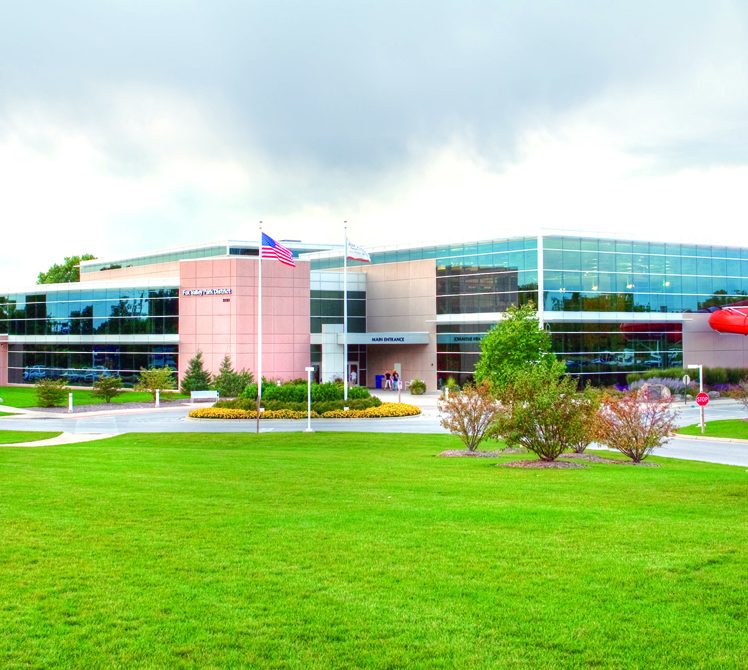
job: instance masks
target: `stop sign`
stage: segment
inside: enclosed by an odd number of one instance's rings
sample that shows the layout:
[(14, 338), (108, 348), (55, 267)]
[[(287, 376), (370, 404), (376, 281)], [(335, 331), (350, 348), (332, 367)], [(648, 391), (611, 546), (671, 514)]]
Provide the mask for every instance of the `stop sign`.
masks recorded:
[(709, 398), (708, 394), (704, 392), (701, 392), (697, 394), (696, 399), (696, 403), (700, 406), (705, 406), (709, 403)]

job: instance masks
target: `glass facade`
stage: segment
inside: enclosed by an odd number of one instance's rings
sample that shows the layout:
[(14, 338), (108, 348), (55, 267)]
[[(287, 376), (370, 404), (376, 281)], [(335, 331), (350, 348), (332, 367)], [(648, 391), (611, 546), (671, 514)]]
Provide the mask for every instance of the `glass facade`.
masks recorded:
[(748, 296), (748, 249), (584, 238), (546, 237), (544, 241), (544, 308), (551, 311), (608, 311), (678, 313), (702, 310), (743, 300)]
[[(174, 287), (162, 288), (135, 287), (129, 288), (84, 289), (81, 284), (73, 284), (68, 290), (45, 291), (42, 286), (34, 292), (0, 295), (0, 333), (25, 337), (66, 336), (178, 335), (178, 289)], [(8, 358), (8, 375), (10, 383), (32, 383), (43, 377), (66, 379), (70, 384), (89, 385), (102, 375), (119, 374), (126, 383), (132, 383), (141, 367), (164, 366), (177, 367), (178, 345), (112, 344), (16, 343), (10, 342)]]
[(219, 245), (164, 253), (147, 256), (142, 256), (107, 262), (89, 262), (81, 264), (81, 273), (89, 273), (107, 270), (149, 265), (161, 263), (226, 255), (227, 251), (227, 245)]
[(71, 384), (80, 385), (92, 385), (100, 376), (119, 375), (128, 386), (135, 382), (141, 367), (170, 367), (176, 371), (178, 359), (178, 345), (158, 345), (90, 344), (77, 345), (59, 344), (33, 344), (9, 344), (8, 361), (8, 375), (10, 383), (33, 383), (42, 378), (60, 378)]
[[(554, 236), (543, 238), (543, 298), (544, 316), (554, 352), (565, 361), (569, 372), (600, 383), (623, 381), (629, 372), (683, 365), (682, 323), (657, 316), (709, 310), (748, 298), (748, 249), (711, 246)], [(469, 252), (437, 260), (437, 315), (454, 315), (504, 311), (508, 305), (537, 300), (537, 262), (532, 251), (521, 256), (517, 249), (519, 240), (507, 241), (516, 247), (489, 265), (487, 243), (477, 245), (485, 254)], [(469, 380), (480, 353), (480, 341), (492, 323), (461, 323), (437, 324), (437, 376), (443, 380), (451, 376), (461, 382)], [(581, 312), (578, 320), (567, 321), (554, 318), (554, 313)], [(523, 248), (538, 250), (532, 239), (524, 238)]]
[[(310, 307), (311, 318), (310, 333), (321, 333), (323, 324), (343, 324), (343, 290), (316, 290), (312, 289), (310, 293), (311, 300)], [(362, 333), (366, 331), (366, 292), (348, 290), (348, 332)]]
[(0, 295), (0, 333), (16, 335), (130, 335), (136, 334), (165, 335), (178, 334), (178, 288), (135, 288), (81, 289), (81, 284), (76, 284), (70, 290), (44, 291), (41, 286), (39, 292)]

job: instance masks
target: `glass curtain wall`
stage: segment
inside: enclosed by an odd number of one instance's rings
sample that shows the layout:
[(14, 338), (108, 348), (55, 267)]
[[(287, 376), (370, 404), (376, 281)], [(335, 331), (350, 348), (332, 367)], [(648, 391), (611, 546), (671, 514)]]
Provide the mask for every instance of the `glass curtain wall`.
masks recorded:
[(663, 313), (676, 313), (697, 311), (745, 300), (748, 296), (748, 249), (584, 238), (548, 237), (544, 239), (544, 308), (551, 311), (613, 311)]
[(82, 290), (76, 288), (68, 291), (56, 291), (0, 295), (0, 332), (12, 335), (117, 335), (146, 334), (161, 335), (178, 333), (178, 289), (174, 288), (121, 288)]
[(127, 386), (136, 382), (141, 367), (169, 367), (177, 371), (178, 355), (178, 345), (143, 345), (97, 344), (70, 345), (66, 344), (32, 344), (10, 344), (8, 356), (8, 374), (10, 383), (32, 383), (44, 378), (60, 378), (71, 384), (82, 385), (91, 385), (102, 376), (119, 375)]

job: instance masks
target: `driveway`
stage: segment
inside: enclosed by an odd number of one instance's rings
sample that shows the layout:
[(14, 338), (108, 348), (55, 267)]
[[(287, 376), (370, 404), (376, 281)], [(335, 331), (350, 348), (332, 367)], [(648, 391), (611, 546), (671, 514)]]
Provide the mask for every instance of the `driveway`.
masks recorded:
[[(108, 411), (73, 414), (53, 414), (41, 412), (27, 412), (10, 417), (0, 417), (0, 429), (60, 431), (73, 435), (106, 437), (123, 433), (138, 432), (166, 433), (171, 432), (202, 432), (211, 433), (256, 432), (256, 421), (196, 420), (186, 417), (194, 405), (171, 408)], [(402, 394), (402, 401), (420, 405), (423, 414), (413, 417), (347, 420), (339, 419), (316, 419), (311, 422), (314, 432), (362, 432), (440, 434), (446, 432), (440, 425), (436, 394), (417, 396)], [(727, 442), (705, 438), (691, 439), (676, 437), (654, 452), (660, 456), (742, 466), (748, 466), (748, 442), (740, 443)], [(745, 417), (746, 411), (739, 403), (729, 400), (718, 400), (710, 403), (706, 411), (707, 421), (713, 420)], [(260, 432), (302, 432), (306, 427), (306, 421), (296, 420), (260, 421)], [(676, 406), (678, 426), (698, 423), (700, 410), (694, 403), (683, 406)], [(396, 401), (398, 394), (386, 392), (379, 395), (384, 401)]]

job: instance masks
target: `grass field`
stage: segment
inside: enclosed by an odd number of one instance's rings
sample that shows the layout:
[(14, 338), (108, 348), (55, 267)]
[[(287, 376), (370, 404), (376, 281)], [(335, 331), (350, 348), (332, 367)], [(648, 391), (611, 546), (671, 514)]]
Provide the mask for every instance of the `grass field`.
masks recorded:
[(437, 452), (458, 445), (449, 435), (298, 434), (202, 434), (130, 435), (68, 447), (0, 450), (0, 622), (0, 667), (28, 667), (555, 668), (744, 668), (748, 643), (748, 476), (745, 469), (662, 459), (658, 468), (595, 464), (584, 470), (522, 470), (496, 467), (496, 459), (436, 459)]
[(18, 443), (42, 440), (49, 439), (60, 435), (60, 431), (54, 432), (46, 431), (26, 431), (0, 430), (0, 445), (14, 444)]
[[(740, 439), (748, 439), (748, 421), (740, 419), (733, 419), (729, 420), (708, 421), (706, 424), (704, 435), (708, 437), (714, 437)], [(679, 428), (677, 432), (687, 435), (701, 435), (701, 430), (699, 424)]]
[[(0, 397), (3, 405), (20, 408), (30, 408), (38, 406), (35, 386), (1, 386), (0, 391)], [(115, 403), (144, 402), (153, 402), (152, 394), (145, 392), (125, 391), (111, 401)], [(90, 389), (72, 389), (74, 405), (102, 404), (102, 399), (94, 397)], [(190, 397), (176, 392), (162, 392), (161, 399), (165, 400)], [(67, 394), (60, 406), (67, 406)]]
[(16, 413), (10, 412), (8, 412), (0, 411), (0, 417), (11, 416), (12, 416)]

